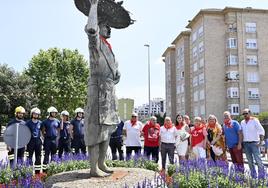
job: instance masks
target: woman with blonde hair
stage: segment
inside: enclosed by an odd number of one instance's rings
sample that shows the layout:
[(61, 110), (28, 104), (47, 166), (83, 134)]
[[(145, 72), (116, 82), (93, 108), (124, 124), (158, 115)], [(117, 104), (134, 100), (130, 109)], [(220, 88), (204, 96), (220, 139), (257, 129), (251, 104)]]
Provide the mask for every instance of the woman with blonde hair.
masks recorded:
[(209, 115), (207, 125), (207, 131), (208, 135), (207, 136), (207, 155), (209, 159), (213, 159), (214, 161), (219, 160), (227, 160), (225, 145), (225, 142), (223, 134), (221, 125), (219, 124), (217, 119), (215, 115)]

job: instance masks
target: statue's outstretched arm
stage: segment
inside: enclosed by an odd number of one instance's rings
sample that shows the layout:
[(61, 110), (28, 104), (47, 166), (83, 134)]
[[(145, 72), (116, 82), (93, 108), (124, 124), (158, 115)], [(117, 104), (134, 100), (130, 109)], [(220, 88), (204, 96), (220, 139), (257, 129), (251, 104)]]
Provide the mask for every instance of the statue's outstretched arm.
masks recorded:
[(95, 34), (98, 30), (98, 17), (97, 13), (98, 1), (100, 0), (87, 0), (90, 1), (91, 5), (88, 17), (88, 20), (86, 28), (85, 28), (87, 32), (91, 34)]

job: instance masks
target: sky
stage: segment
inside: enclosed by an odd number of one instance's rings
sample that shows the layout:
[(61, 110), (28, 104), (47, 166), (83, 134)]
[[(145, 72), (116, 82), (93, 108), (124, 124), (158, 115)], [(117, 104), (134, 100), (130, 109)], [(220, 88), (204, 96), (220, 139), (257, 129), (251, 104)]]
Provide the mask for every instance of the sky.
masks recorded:
[[(121, 74), (121, 80), (116, 86), (116, 93), (118, 98), (129, 98), (134, 99), (136, 106), (148, 103), (148, 48), (143, 45), (150, 44), (151, 99), (160, 97), (165, 99), (165, 67), (161, 57), (166, 49), (181, 31), (185, 30), (185, 27), (192, 18), (198, 13), (200, 9), (211, 8), (238, 7), (243, 8), (247, 7), (268, 9), (268, 0), (189, 0), (185, 1), (181, 0), (125, 0), (123, 5), (131, 14), (132, 19), (136, 20), (134, 24), (124, 29), (113, 29), (110, 40), (115, 56), (119, 63), (119, 67)], [(87, 19), (75, 6), (73, 0), (0, 0), (0, 64), (7, 64), (11, 67), (20, 72), (27, 68), (31, 58), (38, 53), (40, 49), (46, 50), (53, 47), (74, 49), (78, 49), (80, 53), (84, 55), (87, 60), (89, 59), (88, 44), (88, 40), (84, 30)]]

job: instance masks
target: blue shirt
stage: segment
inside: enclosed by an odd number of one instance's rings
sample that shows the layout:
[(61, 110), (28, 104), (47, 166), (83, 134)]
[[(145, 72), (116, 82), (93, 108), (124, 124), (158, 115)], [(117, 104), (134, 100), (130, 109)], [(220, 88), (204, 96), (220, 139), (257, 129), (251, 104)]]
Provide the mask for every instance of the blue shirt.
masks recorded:
[(76, 118), (72, 120), (70, 124), (74, 125), (73, 126), (73, 133), (74, 137), (80, 137), (84, 136), (84, 121), (83, 119), (79, 120)]
[(239, 123), (235, 120), (231, 120), (231, 125), (232, 127), (230, 128), (225, 125), (223, 127), (224, 132), (225, 136), (225, 140), (228, 148), (232, 148), (236, 146), (238, 144), (239, 138), (238, 132), (241, 131), (241, 127)]
[(26, 126), (28, 126), (31, 132), (32, 138), (40, 138), (41, 134), (40, 135), (41, 123), (43, 123), (39, 120), (38, 120), (35, 122), (31, 121), (33, 120), (29, 120), (26, 122)]
[(23, 120), (18, 120), (15, 118), (16, 119), (12, 119), (7, 125), (7, 127), (13, 124), (18, 123), (20, 124), (18, 125), (25, 125), (26, 122)]
[(119, 141), (123, 140), (122, 139), (122, 133), (124, 125), (124, 122), (122, 121), (117, 125), (117, 129), (111, 134), (111, 139), (117, 139)]
[(57, 131), (57, 127), (58, 129), (60, 125), (60, 121), (58, 119), (54, 119), (52, 120), (48, 118), (47, 120), (46, 118), (46, 120), (42, 122), (41, 127), (41, 129), (45, 129), (45, 135), (43, 136), (48, 137), (54, 139), (56, 138), (58, 134)]
[(70, 123), (68, 120), (67, 122), (63, 122), (63, 128), (64, 129), (60, 130), (60, 138), (68, 139), (70, 135), (69, 134), (68, 130), (70, 125)]

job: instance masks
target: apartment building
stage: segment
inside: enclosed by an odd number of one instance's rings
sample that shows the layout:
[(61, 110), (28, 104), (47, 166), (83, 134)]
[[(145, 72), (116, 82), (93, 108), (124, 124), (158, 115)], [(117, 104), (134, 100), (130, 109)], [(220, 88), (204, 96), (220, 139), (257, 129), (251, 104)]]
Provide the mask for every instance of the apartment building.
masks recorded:
[[(263, 111), (268, 111), (268, 89), (267, 85), (268, 77), (268, 40), (266, 40), (268, 33), (268, 10), (264, 10), (249, 8), (237, 8), (227, 7), (223, 9), (205, 9), (200, 11), (189, 23), (186, 28), (190, 29), (189, 38), (185, 37), (182, 31), (172, 43), (175, 47), (174, 60), (177, 68), (174, 74), (178, 76), (184, 71), (184, 78), (174, 84), (167, 85), (166, 89), (172, 91), (173, 86), (177, 91), (181, 91), (180, 87), (184, 84), (184, 91), (189, 91), (190, 99), (185, 99), (185, 105), (181, 102), (176, 104), (176, 112), (182, 113), (186, 106), (190, 106), (190, 115), (207, 117), (210, 114), (214, 114), (218, 117), (222, 117), (222, 112), (227, 109), (234, 115), (239, 115), (243, 108), (250, 108), (253, 113), (257, 114)], [(188, 50), (185, 54), (183, 59), (179, 54), (181, 49)], [(180, 58), (184, 60), (184, 67), (180, 67)], [(166, 73), (166, 82), (171, 79)], [(173, 97), (167, 97), (167, 108), (169, 103), (168, 99)], [(187, 46), (187, 39), (189, 43), (189, 49)], [(164, 52), (163, 57), (168, 58)], [(170, 77), (172, 77), (172, 72), (170, 72)], [(189, 57), (189, 63), (186, 61)], [(185, 56), (188, 52), (188, 57)], [(186, 81), (189, 79), (190, 83)], [(184, 92), (184, 96), (187, 96)]]
[(177, 112), (176, 105), (176, 100), (177, 102), (176, 95), (176, 71), (175, 52), (175, 47), (173, 46), (169, 46), (165, 51), (162, 56), (164, 57), (163, 61), (165, 62), (165, 72), (166, 80), (165, 78), (166, 97), (166, 116), (168, 116), (174, 118), (175, 118)]
[(125, 121), (131, 118), (131, 115), (134, 110), (134, 99), (126, 98), (122, 98), (118, 99), (118, 112), (121, 120)]

